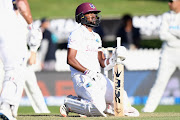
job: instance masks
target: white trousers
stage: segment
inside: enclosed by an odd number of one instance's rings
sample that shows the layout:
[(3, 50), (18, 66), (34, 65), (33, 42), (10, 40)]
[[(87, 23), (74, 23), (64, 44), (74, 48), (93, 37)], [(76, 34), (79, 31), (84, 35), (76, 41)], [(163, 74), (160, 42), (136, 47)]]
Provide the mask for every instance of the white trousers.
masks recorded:
[(4, 66), (5, 74), (4, 78), (2, 91), (1, 96), (1, 101), (6, 102), (12, 105), (18, 105), (20, 101), (22, 94), (24, 82), (23, 77), (24, 70), (23, 72), (25, 66), (24, 65), (25, 58), (24, 47), (27, 47), (25, 46), (21, 46), (17, 45), (22, 43), (20, 42), (23, 42), (23, 38), (21, 34), (21, 30), (18, 27), (18, 22), (15, 13), (14, 14), (13, 10), (7, 10), (5, 11), (1, 10), (0, 12), (1, 16), (0, 23), (0, 56)]
[[(102, 74), (102, 76), (100, 80), (96, 80), (96, 81), (91, 80), (88, 76), (81, 74), (76, 74), (76, 75), (72, 77), (73, 82), (75, 91), (77, 95), (77, 96), (81, 97), (85, 99), (87, 99), (93, 103), (99, 110), (104, 111), (106, 108), (106, 104), (110, 104), (113, 108), (113, 82), (108, 78)], [(131, 107), (129, 100), (127, 96), (127, 94), (124, 90), (124, 106), (127, 107), (130, 105)]]
[(33, 67), (30, 66), (26, 67), (25, 75), (26, 73), (25, 80), (25, 84), (24, 88), (30, 102), (36, 114), (37, 113), (50, 113), (50, 112), (47, 107), (46, 103), (45, 103), (43, 95), (37, 83), (37, 81), (35, 73), (32, 68)]
[(161, 54), (159, 67), (156, 78), (155, 82), (152, 88), (151, 88), (149, 96), (145, 106), (143, 109), (144, 112), (154, 112), (158, 105), (164, 92), (168, 82), (173, 73), (175, 72), (176, 68), (180, 68), (180, 48), (176, 48), (168, 47), (165, 43), (162, 50), (162, 54)]
[[(1, 97), (2, 101), (6, 101), (10, 104), (16, 105), (15, 106), (16, 111), (18, 108), (24, 85), (24, 81), (25, 83), (25, 90), (29, 98), (35, 112), (38, 113), (49, 113), (49, 111), (46, 105), (42, 94), (37, 83), (36, 77), (34, 71), (30, 69), (32, 68), (26, 67), (28, 55), (27, 45), (26, 38), (26, 26), (20, 24), (22, 24), (13, 10), (5, 12), (0, 11), (1, 15), (2, 15), (0, 21), (0, 51), (1, 59), (3, 63), (5, 73), (4, 76), (5, 76), (3, 80), (3, 87)], [(11, 80), (11, 78), (15, 79), (16, 80)], [(25, 74), (25, 77), (21, 76)], [(14, 93), (15, 90), (18, 93)]]

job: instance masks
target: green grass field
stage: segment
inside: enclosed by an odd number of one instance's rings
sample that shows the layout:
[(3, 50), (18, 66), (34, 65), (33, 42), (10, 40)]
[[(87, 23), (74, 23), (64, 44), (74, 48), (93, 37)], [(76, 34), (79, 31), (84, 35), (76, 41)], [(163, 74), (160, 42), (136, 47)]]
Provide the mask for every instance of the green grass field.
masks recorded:
[[(93, 3), (97, 8), (98, 9), (102, 11), (101, 14), (103, 18), (118, 18), (122, 16), (122, 15), (126, 13), (130, 13), (133, 15), (158, 15), (164, 13), (164, 12), (169, 10), (167, 3), (167, 1), (143, 0), (28, 0), (30, 4), (31, 9), (34, 19), (39, 19), (43, 17), (47, 17), (52, 19), (55, 18), (74, 18), (74, 15), (76, 7), (80, 4), (87, 1)], [(18, 120), (62, 120), (60, 119), (67, 120), (77, 120), (81, 119), (92, 120), (117, 120), (121, 119), (130, 120), (180, 120), (180, 105), (168, 105), (166, 106), (159, 106), (155, 112), (153, 113), (142, 113), (140, 112), (140, 117), (135, 118), (131, 117), (113, 117), (111, 116), (106, 118), (102, 117), (98, 117), (80, 118), (77, 114), (71, 113), (70, 114), (68, 118), (64, 118), (60, 115), (59, 111), (59, 107), (55, 106), (50, 106), (48, 107), (51, 112), (50, 114), (35, 114), (32, 108), (33, 107), (20, 107), (18, 113)], [(143, 107), (142, 105), (136, 105), (138, 106), (133, 106), (140, 111)]]
[[(77, 120), (81, 119), (92, 120), (117, 120), (121, 119), (130, 120), (180, 120), (180, 105), (160, 105), (162, 106), (158, 106), (157, 110), (153, 113), (142, 113), (140, 112), (140, 116), (138, 117), (120, 117), (122, 118), (112, 116), (106, 117), (108, 118), (102, 117), (96, 117), (80, 118), (77, 114), (71, 113), (70, 112), (69, 117), (65, 118), (60, 115), (59, 111), (59, 107), (55, 106), (48, 107), (51, 112), (50, 114), (35, 114), (32, 108), (33, 107), (20, 107), (18, 113), (18, 120), (62, 120)], [(142, 105), (135, 105), (137, 106), (133, 106), (140, 111), (143, 107)]]
[(126, 13), (130, 13), (133, 15), (157, 15), (161, 14), (169, 9), (168, 6), (167, 1), (145, 0), (29, 0), (30, 5), (33, 17), (35, 18), (33, 19), (38, 19), (45, 16), (51, 18), (74, 18), (75, 10), (78, 5), (84, 2), (90, 2), (94, 4), (97, 8), (98, 9), (102, 11), (101, 14), (103, 18), (117, 18), (121, 16)]

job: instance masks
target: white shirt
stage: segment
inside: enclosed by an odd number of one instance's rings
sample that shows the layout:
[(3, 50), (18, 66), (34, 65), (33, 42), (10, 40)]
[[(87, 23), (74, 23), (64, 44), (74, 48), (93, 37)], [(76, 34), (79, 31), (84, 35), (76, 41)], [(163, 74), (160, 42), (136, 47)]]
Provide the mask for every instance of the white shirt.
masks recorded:
[(165, 44), (171, 47), (176, 47), (180, 48), (180, 13), (176, 13), (172, 11), (170, 11), (165, 13), (164, 12), (161, 25), (160, 30), (160, 38), (165, 41), (166, 41)]
[[(26, 38), (26, 36), (24, 32), (25, 31), (22, 25), (22, 24), (15, 13), (13, 9), (11, 10), (8, 6), (12, 5), (12, 1), (10, 0), (10, 3), (9, 5), (8, 2), (9, 0), (0, 0), (0, 13), (1, 17), (0, 22), (0, 58), (3, 62), (5, 71), (6, 70), (8, 70), (16, 68), (20, 64), (24, 61), (27, 55)], [(3, 5), (1, 4), (2, 2), (3, 4)]]
[(12, 0), (0, 0), (0, 10), (13, 10)]
[[(90, 70), (91, 70), (95, 71), (100, 72), (100, 64), (98, 58), (98, 51), (101, 50), (102, 44), (102, 42), (100, 37), (97, 33), (88, 31), (88, 30), (85, 26), (81, 25), (81, 26), (71, 33), (68, 40), (68, 46), (66, 47), (71, 48), (77, 50), (76, 58), (79, 63), (86, 68)], [(80, 73), (80, 71), (78, 71), (72, 67), (70, 67), (71, 71), (71, 75), (73, 75), (77, 73)]]

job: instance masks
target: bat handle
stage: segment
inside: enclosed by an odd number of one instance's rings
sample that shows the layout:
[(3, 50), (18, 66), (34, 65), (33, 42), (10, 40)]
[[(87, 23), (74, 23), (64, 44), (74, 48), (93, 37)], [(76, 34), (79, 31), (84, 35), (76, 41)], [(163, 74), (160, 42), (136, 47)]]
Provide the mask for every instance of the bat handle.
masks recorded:
[[(121, 46), (121, 37), (117, 37), (117, 48)], [(117, 60), (117, 64), (120, 64), (121, 62), (121, 60), (118, 56)]]
[(121, 37), (117, 37), (117, 47), (121, 46)]

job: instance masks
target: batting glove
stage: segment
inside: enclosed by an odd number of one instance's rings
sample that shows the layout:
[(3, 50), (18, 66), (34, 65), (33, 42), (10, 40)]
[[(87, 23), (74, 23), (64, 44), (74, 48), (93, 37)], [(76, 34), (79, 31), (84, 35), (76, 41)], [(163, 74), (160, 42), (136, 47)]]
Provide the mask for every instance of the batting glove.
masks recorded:
[(104, 66), (105, 64), (104, 70), (108, 71), (109, 70), (113, 68), (116, 64), (117, 62), (117, 58), (120, 58), (120, 61), (118, 61), (122, 64), (124, 64), (124, 62), (123, 62), (126, 58), (126, 48), (122, 46), (118, 47), (116, 47), (115, 50), (112, 55), (110, 59), (109, 57), (109, 63), (107, 66), (107, 58), (104, 62)]
[(127, 55), (127, 51), (125, 47), (123, 46), (119, 46), (121, 47), (116, 47), (115, 50), (116, 59), (119, 58), (120, 58), (121, 61), (124, 61), (125, 60)]
[[(109, 60), (109, 64), (115, 65), (117, 61), (117, 58), (120, 58), (121, 61), (124, 61), (125, 60), (127, 55), (126, 56), (127, 52), (126, 54), (126, 48), (123, 46), (119, 46), (121, 47), (116, 47), (114, 52), (112, 56)], [(106, 66), (106, 65), (105, 64), (105, 66)]]
[(104, 64), (105, 65), (104, 70), (108, 71), (109, 70), (113, 68), (116, 64), (117, 59), (115, 54), (113, 53), (112, 57), (110, 59), (109, 57), (109, 64), (107, 66), (107, 61), (108, 59), (105, 59)]
[(34, 28), (32, 24), (28, 25), (28, 31), (29, 29), (28, 38), (28, 44), (30, 48), (31, 51), (36, 52), (37, 52), (37, 50), (39, 47), (41, 43), (42, 37), (42, 32), (40, 28)]

